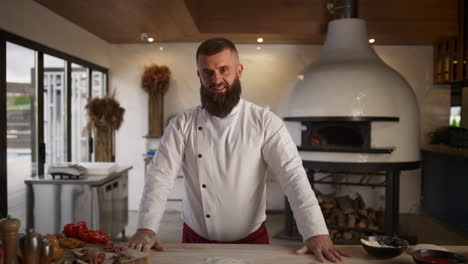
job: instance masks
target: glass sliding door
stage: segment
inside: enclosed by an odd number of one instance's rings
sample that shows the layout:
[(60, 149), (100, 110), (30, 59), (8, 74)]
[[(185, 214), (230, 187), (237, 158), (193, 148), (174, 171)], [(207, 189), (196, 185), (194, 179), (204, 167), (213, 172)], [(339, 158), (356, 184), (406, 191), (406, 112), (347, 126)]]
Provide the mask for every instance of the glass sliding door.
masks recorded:
[[(7, 87), (6, 91), (7, 105), (7, 178), (8, 214), (19, 219), (22, 223), (26, 223), (26, 186), (23, 181), (32, 176), (36, 176), (38, 171), (37, 130), (37, 101), (36, 97), (37, 93), (37, 84), (36, 80), (37, 74), (37, 53), (33, 50), (12, 43), (6, 42), (6, 73)], [(24, 224), (21, 229), (24, 230)]]
[(22, 233), (27, 223), (32, 224), (34, 216), (32, 210), (26, 211), (32, 196), (26, 197), (26, 186), (24, 181), (31, 178), (45, 178), (50, 177), (43, 171), (46, 166), (67, 161), (78, 162), (92, 161), (92, 148), (91, 133), (84, 131), (87, 123), (87, 117), (85, 107), (89, 98), (105, 96), (107, 89), (107, 69), (91, 62), (78, 58), (7, 31), (0, 29), (0, 219), (8, 214), (20, 219), (22, 223), (21, 228)]
[(77, 64), (72, 64), (71, 75), (71, 83), (72, 85), (71, 90), (72, 94), (71, 99), (71, 128), (72, 152), (71, 162), (87, 162), (91, 160), (90, 147), (90, 139), (89, 132), (84, 130), (87, 124), (87, 115), (85, 107), (89, 96), (89, 69)]
[(106, 81), (106, 73), (105, 73), (98, 71), (94, 71), (93, 69), (92, 74), (92, 95), (90, 95), (94, 98), (98, 97), (102, 97), (106, 95), (106, 86), (107, 88)]
[(50, 165), (63, 163), (67, 161), (66, 136), (66, 80), (66, 63), (64, 60), (48, 55), (44, 55), (44, 95), (43, 99), (44, 119), (44, 138), (46, 149), (46, 167)]

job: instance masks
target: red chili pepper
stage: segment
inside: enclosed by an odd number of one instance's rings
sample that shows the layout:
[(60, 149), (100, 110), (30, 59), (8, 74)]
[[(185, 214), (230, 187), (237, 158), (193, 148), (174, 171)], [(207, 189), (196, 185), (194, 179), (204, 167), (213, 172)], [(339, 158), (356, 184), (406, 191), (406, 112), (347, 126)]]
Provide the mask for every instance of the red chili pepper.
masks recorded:
[(114, 248), (114, 244), (112, 243), (107, 243), (105, 247), (104, 246), (104, 251), (109, 252), (113, 252)]
[(104, 262), (106, 254), (105, 256), (105, 253), (99, 253), (97, 257), (97, 264), (100, 264)]
[(81, 221), (80, 222), (72, 223), (68, 224), (64, 226), (64, 234), (68, 237), (79, 238), (79, 232), (83, 230), (88, 230), (86, 223), (87, 222)]

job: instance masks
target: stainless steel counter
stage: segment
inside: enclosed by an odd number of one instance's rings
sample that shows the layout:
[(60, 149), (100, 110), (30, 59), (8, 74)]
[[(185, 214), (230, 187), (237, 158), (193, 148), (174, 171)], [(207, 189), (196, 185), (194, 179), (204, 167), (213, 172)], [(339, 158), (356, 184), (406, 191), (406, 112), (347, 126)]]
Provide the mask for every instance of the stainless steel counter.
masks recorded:
[(62, 232), (64, 224), (80, 221), (86, 221), (89, 229), (96, 230), (98, 229), (109, 233), (112, 238), (116, 238), (120, 232), (124, 236), (124, 232), (125, 228), (128, 223), (128, 171), (133, 167), (118, 167), (115, 172), (110, 173), (106, 175), (87, 175), (83, 176), (79, 179), (54, 179), (49, 175), (43, 178), (33, 178), (26, 180), (28, 200), (27, 211), (27, 227), (33, 227), (38, 232), (43, 234), (48, 233), (56, 234)]
[(101, 185), (107, 182), (119, 177), (123, 174), (127, 172), (134, 167), (130, 166), (128, 167), (117, 167), (115, 171), (109, 174), (105, 175), (99, 174), (100, 175), (87, 174), (82, 176), (78, 179), (63, 179), (57, 178), (53, 179), (52, 176), (48, 175), (43, 178), (32, 178), (25, 180), (25, 184), (52, 184), (56, 185), (65, 184), (86, 184), (95, 186), (96, 185)]

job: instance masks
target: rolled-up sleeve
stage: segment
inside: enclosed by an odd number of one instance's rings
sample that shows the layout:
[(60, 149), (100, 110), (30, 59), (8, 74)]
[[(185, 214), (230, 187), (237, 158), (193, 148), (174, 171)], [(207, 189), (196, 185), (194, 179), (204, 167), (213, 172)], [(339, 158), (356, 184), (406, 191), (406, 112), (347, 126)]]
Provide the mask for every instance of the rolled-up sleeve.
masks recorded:
[(272, 113), (267, 120), (265, 126), (265, 140), (262, 149), (262, 154), (265, 161), (270, 169), (276, 176), (280, 184), (282, 191), (287, 197), (295, 218), (298, 230), (302, 236), (304, 241), (313, 236), (323, 234), (328, 234), (328, 232), (324, 218), (315, 195), (311, 187), (309, 182), (296, 146), (291, 137), (283, 121)]
[(169, 124), (165, 130), (156, 154), (148, 166), (145, 181), (142, 197), (140, 204), (138, 220), (138, 228), (150, 229), (156, 232), (159, 227), (166, 205), (167, 198), (169, 193), (173, 187), (178, 174), (181, 168), (182, 164), (184, 149), (185, 145), (183, 136), (177, 124), (177, 116)]

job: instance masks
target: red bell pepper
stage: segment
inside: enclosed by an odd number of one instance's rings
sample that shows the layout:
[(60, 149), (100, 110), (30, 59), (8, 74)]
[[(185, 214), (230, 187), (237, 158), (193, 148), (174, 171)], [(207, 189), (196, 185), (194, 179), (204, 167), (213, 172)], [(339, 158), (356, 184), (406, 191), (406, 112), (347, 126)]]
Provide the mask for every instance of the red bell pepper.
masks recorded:
[(91, 235), (92, 234), (90, 233), (95, 231), (87, 230), (80, 230), (79, 235), (79, 239), (83, 240), (81, 241), (90, 242), (94, 242)]
[(83, 230), (88, 230), (86, 223), (87, 222), (81, 221), (80, 222), (72, 223), (68, 224), (64, 226), (64, 233), (67, 237), (80, 238), (79, 236), (79, 232)]
[(90, 235), (92, 242), (103, 244), (106, 244), (109, 240), (109, 234), (105, 232), (98, 230), (94, 231), (90, 231)]

